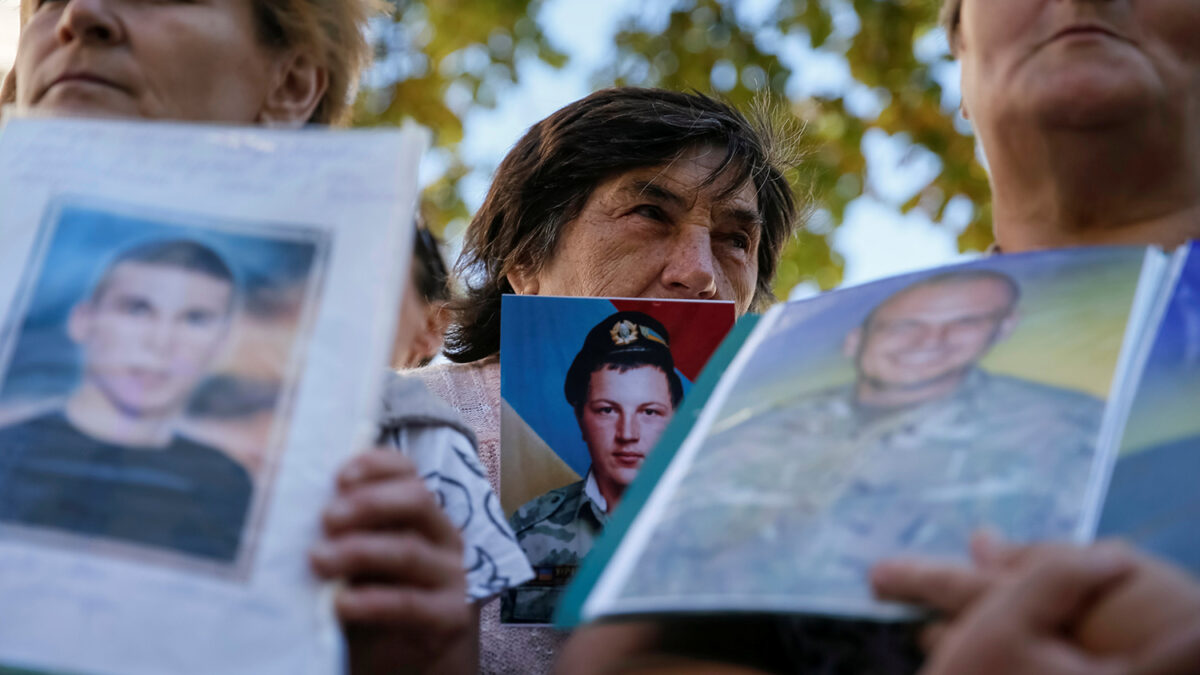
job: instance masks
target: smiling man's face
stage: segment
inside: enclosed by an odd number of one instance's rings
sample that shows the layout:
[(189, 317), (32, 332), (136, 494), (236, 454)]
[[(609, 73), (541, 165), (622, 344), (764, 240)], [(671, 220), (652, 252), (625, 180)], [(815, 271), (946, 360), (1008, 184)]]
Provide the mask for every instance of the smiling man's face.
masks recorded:
[(98, 388), (115, 408), (132, 417), (170, 416), (183, 407), (200, 381), (208, 374), (228, 332), (234, 288), (228, 281), (187, 269), (154, 263), (122, 262), (111, 271), (96, 296), (77, 305), (69, 320), (69, 335), (82, 348), (84, 379)]
[(989, 279), (973, 279), (917, 286), (893, 296), (877, 309), (865, 325), (852, 335), (850, 342), (854, 350), (859, 380), (877, 391), (896, 390), (915, 390), (960, 377), (976, 365), (1012, 321), (1014, 299), (1011, 289), (1003, 283)]

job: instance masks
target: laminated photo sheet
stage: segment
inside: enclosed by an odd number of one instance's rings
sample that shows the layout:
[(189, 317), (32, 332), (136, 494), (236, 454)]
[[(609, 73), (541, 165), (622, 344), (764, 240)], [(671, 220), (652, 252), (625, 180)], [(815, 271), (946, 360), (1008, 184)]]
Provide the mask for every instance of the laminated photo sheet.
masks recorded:
[(1099, 522), (1098, 537), (1119, 537), (1146, 551), (1173, 563), (1195, 575), (1200, 575), (1200, 543), (1195, 524), (1200, 516), (1200, 503), (1195, 486), (1196, 475), (1200, 475), (1200, 418), (1195, 413), (1196, 400), (1200, 400), (1200, 253), (1195, 242), (1176, 251), (1170, 280), (1159, 297), (1161, 305), (1157, 331), (1146, 331), (1146, 362), (1132, 407)]
[(656, 448), (660, 437), (679, 411), (699, 374), (735, 324), (735, 303), (725, 301), (563, 297), (507, 295), (503, 298), (501, 340), (501, 507), (536, 575), (532, 580), (501, 595), (501, 622), (514, 625), (548, 625), (564, 589), (589, 552), (592, 544), (625, 497), (625, 490)]
[[(917, 554), (964, 560), (971, 531), (988, 526), (1015, 540), (1089, 540), (1128, 404), (1127, 384), (1136, 378), (1137, 352), (1166, 264), (1162, 254), (1137, 248), (1110, 248), (1009, 256), (895, 278), (772, 308), (748, 339), (582, 605), (581, 619), (650, 613), (767, 611), (882, 619), (911, 617), (908, 608), (876, 602), (865, 579), (871, 563), (883, 557)], [(883, 414), (855, 401), (866, 381), (895, 381), (903, 388), (952, 366), (968, 374), (955, 389), (941, 397)]]
[(348, 458), (371, 443), (395, 316), (410, 260), (417, 165), (427, 139), (422, 131), (276, 131), (237, 127), (15, 118), (0, 133), (0, 405), (0, 602), (9, 612), (0, 626), (0, 667), (67, 673), (340, 673), (344, 651), (331, 604), (331, 588), (311, 575), (307, 552), (320, 535), (319, 513), (333, 495), (334, 476)]

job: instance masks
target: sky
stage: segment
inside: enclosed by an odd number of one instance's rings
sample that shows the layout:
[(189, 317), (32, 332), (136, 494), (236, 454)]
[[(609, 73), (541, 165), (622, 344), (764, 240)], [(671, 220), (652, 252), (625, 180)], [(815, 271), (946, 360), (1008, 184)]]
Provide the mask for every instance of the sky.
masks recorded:
[[(591, 74), (600, 66), (609, 50), (620, 18), (631, 8), (647, 6), (644, 0), (549, 0), (543, 10), (543, 24), (552, 43), (571, 57), (568, 66), (559, 71), (537, 62), (524, 62), (519, 69), (521, 84), (506, 92), (496, 110), (478, 109), (468, 114), (465, 121), (464, 150), (467, 159), (479, 166), (494, 167), (530, 124), (588, 93)], [(963, 259), (954, 246), (954, 233), (935, 225), (919, 214), (900, 215), (893, 205), (905, 201), (931, 170), (929, 158), (905, 153), (897, 142), (877, 134), (864, 141), (873, 192), (881, 198), (862, 197), (849, 207), (844, 225), (836, 232), (835, 246), (846, 258), (845, 284), (854, 284)], [(837, 65), (801, 49), (787, 49), (787, 59), (812, 87), (835, 86), (846, 77)], [(0, 0), (0, 73), (8, 69), (16, 46), (18, 0)], [(490, 177), (486, 170), (474, 173), (463, 185), (468, 206), (475, 209), (483, 199)], [(429, 161), (423, 173), (427, 180), (436, 171), (437, 161)], [(801, 286), (794, 296), (810, 294), (816, 289)], [(963, 210), (951, 209), (950, 222)], [(754, 6), (766, 0), (747, 0)], [(589, 31), (578, 30), (579, 26), (589, 26)], [(966, 226), (963, 217), (956, 227)]]
[(18, 23), (18, 0), (0, 0), (0, 73), (6, 72), (11, 66), (16, 46)]

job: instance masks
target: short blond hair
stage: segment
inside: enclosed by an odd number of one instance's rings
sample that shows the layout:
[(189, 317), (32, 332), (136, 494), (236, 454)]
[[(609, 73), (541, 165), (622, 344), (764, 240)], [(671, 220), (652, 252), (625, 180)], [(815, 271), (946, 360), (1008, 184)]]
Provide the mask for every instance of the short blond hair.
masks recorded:
[[(314, 111), (309, 122), (338, 125), (347, 122), (351, 112), (350, 100), (362, 72), (371, 61), (371, 51), (366, 36), (367, 20), (382, 8), (381, 0), (253, 0), (253, 10), (261, 43), (269, 48), (280, 49), (305, 48), (327, 71), (328, 85), (324, 96)], [(36, 9), (36, 0), (21, 0), (20, 13), (21, 25), (25, 24)]]

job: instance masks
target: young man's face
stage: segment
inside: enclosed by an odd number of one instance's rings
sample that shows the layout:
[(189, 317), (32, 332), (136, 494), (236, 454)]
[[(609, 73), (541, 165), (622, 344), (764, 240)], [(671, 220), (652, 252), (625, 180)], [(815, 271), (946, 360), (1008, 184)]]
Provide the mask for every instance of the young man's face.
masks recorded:
[(591, 373), (587, 400), (583, 407), (579, 420), (583, 438), (588, 447), (597, 480), (624, 488), (632, 482), (646, 457), (664, 431), (674, 412), (668, 378), (661, 368), (647, 365), (622, 371), (616, 368), (603, 368)]
[(114, 267), (98, 295), (77, 305), (70, 316), (69, 335), (82, 348), (85, 380), (99, 388), (114, 406), (131, 416), (146, 417), (172, 415), (184, 405), (219, 353), (228, 330), (234, 287), (227, 281), (177, 267), (128, 261)]

